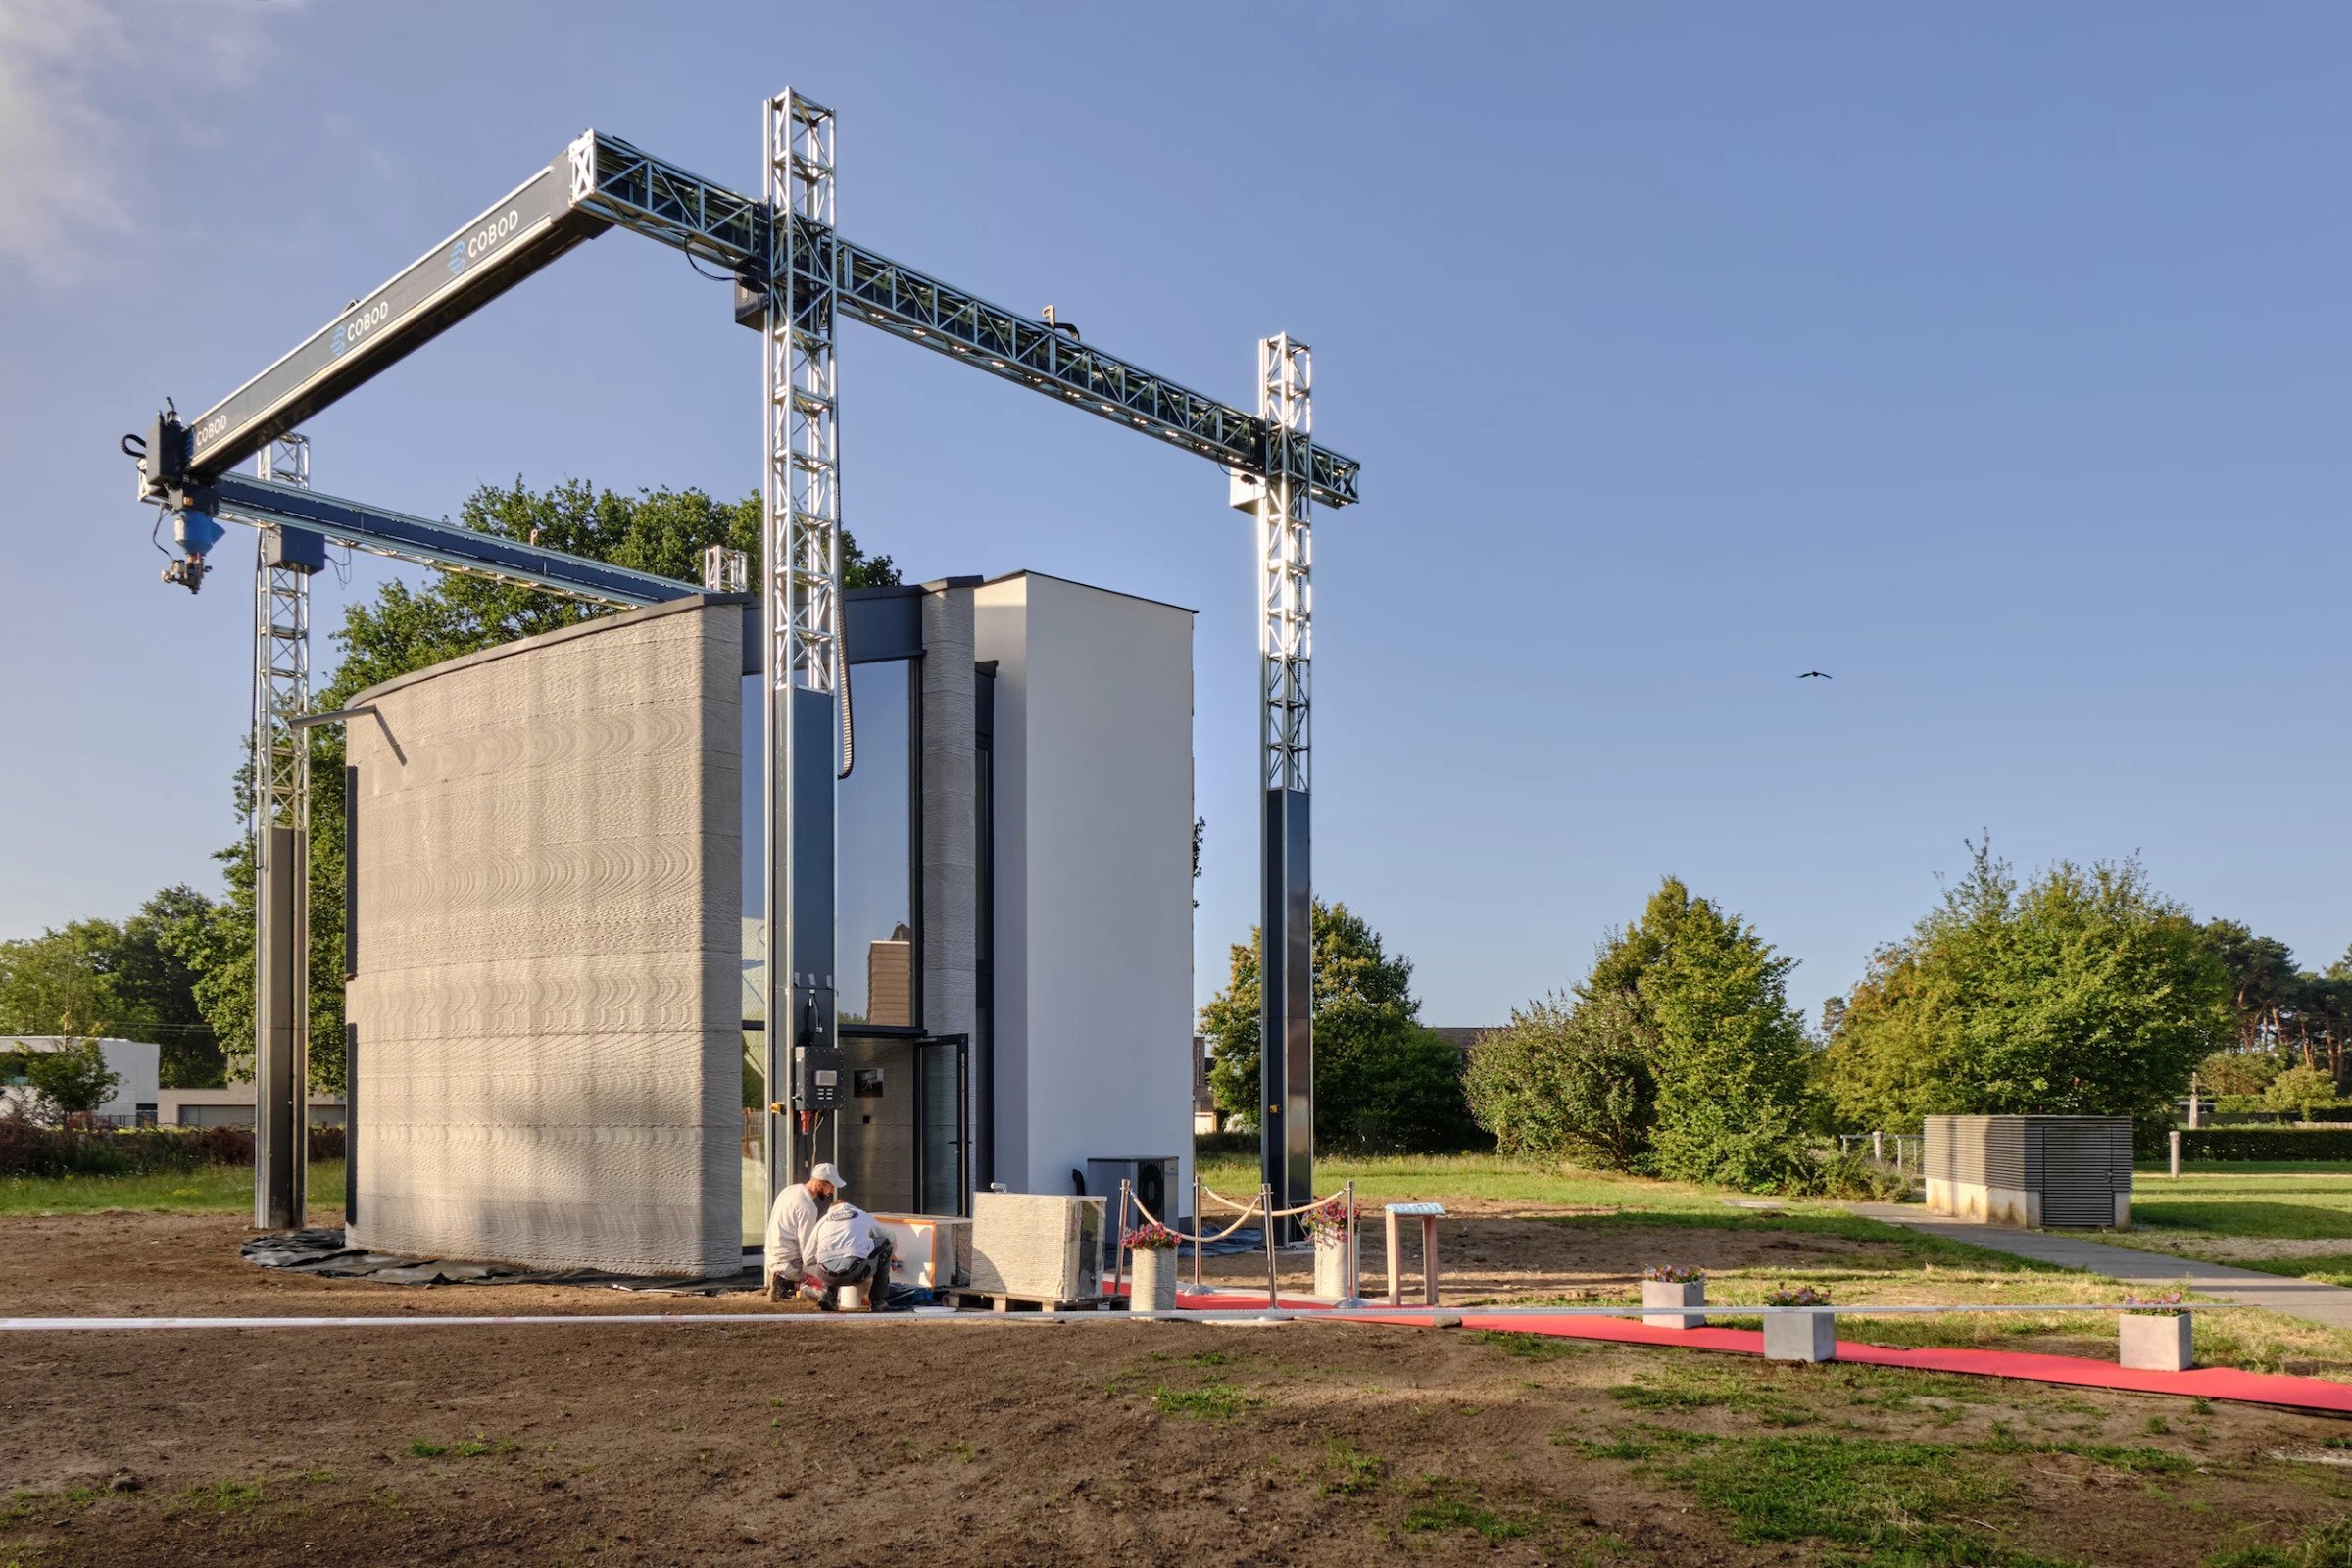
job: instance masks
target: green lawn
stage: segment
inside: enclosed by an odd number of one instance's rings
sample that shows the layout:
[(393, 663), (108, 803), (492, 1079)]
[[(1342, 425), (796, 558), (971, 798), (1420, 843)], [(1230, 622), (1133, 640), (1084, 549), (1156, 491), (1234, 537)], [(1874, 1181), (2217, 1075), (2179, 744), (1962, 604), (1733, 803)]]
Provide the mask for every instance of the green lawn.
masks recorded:
[[(253, 1173), (248, 1166), (210, 1166), (188, 1173), (122, 1176), (78, 1176), (59, 1178), (0, 1177), (0, 1215), (86, 1213), (115, 1209), (153, 1212), (246, 1212), (253, 1204)], [(336, 1206), (341, 1202), (345, 1166), (341, 1160), (313, 1163), (308, 1180), (314, 1206)]]
[(2330, 1162), (2302, 1165), (2214, 1163), (2188, 1166), (2177, 1181), (2162, 1168), (2135, 1172), (2132, 1210), (2135, 1230), (2113, 1239), (2141, 1249), (2352, 1287), (2352, 1163)]
[[(2104, 1315), (2009, 1313), (1870, 1317), (1870, 1301), (1950, 1304), (2113, 1302), (2129, 1290), (2117, 1281), (2045, 1265), (1854, 1215), (1840, 1201), (1793, 1200), (1772, 1207), (1740, 1206), (1737, 1193), (1602, 1172), (1533, 1164), (1494, 1154), (1329, 1158), (1317, 1160), (1314, 1188), (1328, 1195), (1352, 1178), (1366, 1207), (1396, 1201), (1487, 1200), (1579, 1210), (1536, 1222), (1642, 1238), (1625, 1263), (1699, 1262), (1710, 1268), (1709, 1301), (1727, 1306), (1757, 1303), (1781, 1285), (1810, 1284), (1857, 1309), (1847, 1334), (1886, 1345), (1926, 1347), (1986, 1346), (2097, 1356), (2114, 1354), (2114, 1321)], [(2196, 1255), (2159, 1239), (2211, 1237), (2193, 1225), (2273, 1226), (2276, 1236), (2344, 1236), (2343, 1256), (2246, 1264), (2278, 1272), (2305, 1272), (2304, 1261), (2341, 1268), (2352, 1278), (2352, 1169), (2276, 1174), (2226, 1164), (2193, 1170), (2178, 1182), (2141, 1174), (2134, 1183), (2134, 1218), (2148, 1217), (2146, 1230), (2113, 1239)], [(2352, 1379), (2352, 1336), (2263, 1311), (2217, 1314), (2196, 1322), (2197, 1356), (2205, 1363)], [(1719, 1238), (1764, 1239), (1800, 1235), (1879, 1245), (1846, 1255), (1726, 1265), (1710, 1256)], [(1256, 1193), (1260, 1176), (1254, 1158), (1226, 1154), (1200, 1159), (1201, 1180), (1226, 1197), (1246, 1201)], [(1512, 1299), (1586, 1304), (1639, 1298), (1628, 1289), (1574, 1288), (1569, 1296)], [(1689, 1242), (1663, 1243), (1648, 1234), (1664, 1227), (1690, 1232)], [(1760, 1321), (1732, 1315), (1719, 1320), (1752, 1328)]]

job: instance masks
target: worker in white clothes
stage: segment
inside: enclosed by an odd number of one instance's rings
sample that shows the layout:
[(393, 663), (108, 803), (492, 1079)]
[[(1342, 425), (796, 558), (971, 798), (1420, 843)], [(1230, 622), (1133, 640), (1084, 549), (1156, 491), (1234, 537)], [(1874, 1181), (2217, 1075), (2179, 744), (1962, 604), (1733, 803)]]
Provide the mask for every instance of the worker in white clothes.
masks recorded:
[(867, 1213), (845, 1200), (836, 1200), (819, 1219), (812, 1244), (811, 1285), (822, 1286), (816, 1293), (819, 1310), (834, 1311), (843, 1286), (861, 1286), (864, 1292), (867, 1311), (885, 1310), (894, 1250), (892, 1240)]
[(767, 1218), (764, 1237), (764, 1261), (769, 1298), (776, 1300), (799, 1299), (804, 1283), (813, 1271), (815, 1258), (814, 1240), (820, 1219), (845, 1183), (835, 1164), (818, 1163), (807, 1181), (787, 1186), (777, 1197)]

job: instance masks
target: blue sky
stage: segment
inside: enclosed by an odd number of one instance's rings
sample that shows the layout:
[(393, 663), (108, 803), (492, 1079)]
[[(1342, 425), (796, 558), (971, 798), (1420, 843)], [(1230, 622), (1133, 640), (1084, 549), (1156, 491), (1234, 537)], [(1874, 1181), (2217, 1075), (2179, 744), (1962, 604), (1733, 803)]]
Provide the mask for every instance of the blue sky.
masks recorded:
[[(1670, 871), (1747, 916), (1800, 963), (1791, 992), (1810, 1011), (1923, 910), (1980, 830), (2020, 865), (2141, 853), (2157, 886), (2203, 914), (2240, 917), (2321, 965), (2352, 940), (2339, 798), (2345, 773), (2346, 396), (2350, 14), (2333, 7), (1183, 5), (1151, 7), (156, 4), (0, 0), (0, 937), (131, 907), (163, 882), (214, 883), (249, 682), (242, 542), (199, 600), (164, 587), (116, 440), (171, 394), (184, 411), (211, 404), (593, 126), (756, 190), (760, 100), (789, 83), (838, 110), (844, 231), (1009, 305), (1056, 305), (1090, 339), (1237, 403), (1250, 399), (1256, 338), (1286, 329), (1316, 348), (1318, 434), (1364, 463), (1363, 503), (1317, 525), (1317, 879), (1413, 958), (1430, 1022), (1482, 1023), (1584, 971), (1593, 942)], [(1208, 832), (1196, 948), (1203, 996), (1252, 918), (1250, 535), (1212, 466), (858, 328), (843, 364), (845, 510), (855, 533), (915, 576), (1032, 567), (1198, 607), (1198, 786)], [(752, 488), (759, 459), (758, 346), (674, 252), (615, 233), (570, 258), (311, 424), (319, 488), (441, 515), (482, 481)], [(319, 583), (321, 628), (383, 570)]]

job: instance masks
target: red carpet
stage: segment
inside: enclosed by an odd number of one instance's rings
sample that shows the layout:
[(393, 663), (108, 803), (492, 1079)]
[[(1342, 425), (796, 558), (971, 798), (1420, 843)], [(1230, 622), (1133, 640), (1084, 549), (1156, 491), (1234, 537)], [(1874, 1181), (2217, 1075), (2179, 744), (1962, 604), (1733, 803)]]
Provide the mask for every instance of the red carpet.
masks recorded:
[[(2205, 1367), (2180, 1373), (2127, 1370), (2112, 1362), (2080, 1357), (1972, 1348), (1900, 1348), (1838, 1340), (1837, 1358), (1853, 1363), (2262, 1404), (2324, 1413), (2352, 1414), (2352, 1384), (2303, 1377)], [(1459, 1312), (1463, 1328), (1754, 1355), (1762, 1355), (1762, 1332), (1714, 1328), (1684, 1330), (1649, 1326), (1636, 1319), (1579, 1316), (1494, 1315), (1468, 1308)], [(1189, 1308), (1244, 1309), (1264, 1305), (1264, 1297), (1226, 1292), (1195, 1294), (1180, 1294), (1179, 1305)], [(1428, 1308), (1378, 1308), (1359, 1316), (1420, 1327), (1433, 1326)], [(1328, 1303), (1284, 1299), (1286, 1310), (1326, 1308)]]

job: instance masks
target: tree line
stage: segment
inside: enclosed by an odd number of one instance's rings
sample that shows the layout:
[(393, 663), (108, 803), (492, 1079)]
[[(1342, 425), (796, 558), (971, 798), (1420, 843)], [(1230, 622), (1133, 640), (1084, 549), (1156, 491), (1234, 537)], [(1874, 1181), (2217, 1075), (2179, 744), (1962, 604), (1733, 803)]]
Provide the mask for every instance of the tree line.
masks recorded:
[[(0, 1033), (125, 1038), (159, 1043), (166, 1087), (208, 1087), (249, 1077), (253, 1058), (255, 865), (250, 839), (241, 834), (216, 854), (225, 884), (217, 898), (181, 885), (162, 890), (127, 920), (85, 919), (0, 946)], [(510, 487), (483, 486), (465, 502), (458, 519), (466, 527), (688, 582), (700, 581), (703, 551), (715, 544), (760, 559), (760, 502), (756, 493), (727, 502), (696, 489), (617, 493), (573, 480), (534, 492), (518, 480)], [(394, 580), (347, 610), (334, 639), (342, 658), (311, 702), (315, 711), (337, 709), (368, 687), (453, 658), (557, 629), (611, 612), (518, 585), (438, 572), (419, 587)], [(344, 739), (332, 725), (306, 730), (312, 782), (309, 928), (311, 1084), (319, 1093), (343, 1090)], [(890, 556), (867, 557), (844, 530), (844, 579), (849, 588), (893, 585), (900, 579)], [(240, 823), (252, 809), (255, 776), (248, 757), (231, 781), (230, 804)]]

